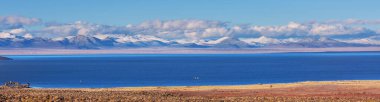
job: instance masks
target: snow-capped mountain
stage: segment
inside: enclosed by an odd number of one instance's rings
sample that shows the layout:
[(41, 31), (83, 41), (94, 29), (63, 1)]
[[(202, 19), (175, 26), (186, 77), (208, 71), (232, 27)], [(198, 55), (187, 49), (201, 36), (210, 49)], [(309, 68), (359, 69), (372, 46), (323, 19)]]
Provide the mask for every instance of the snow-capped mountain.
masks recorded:
[(340, 40), (340, 41), (348, 43), (352, 43), (363, 44), (378, 45), (380, 45), (380, 36), (375, 36), (367, 38), (356, 39), (352, 39)]
[(240, 40), (245, 42), (251, 45), (262, 46), (264, 46), (270, 44), (278, 44), (282, 43), (282, 41), (278, 39), (266, 37), (264, 36), (262, 36), (258, 38), (241, 38)]
[(68, 48), (78, 48), (82, 49), (93, 48), (98, 48), (117, 47), (144, 47), (163, 46), (167, 46), (170, 42), (156, 37), (150, 36), (146, 36), (138, 35), (132, 36), (126, 35), (128, 36), (118, 35), (94, 36), (92, 37), (88, 36), (79, 35), (77, 36), (73, 36), (62, 38), (55, 38), (52, 40), (59, 42), (64, 46)]
[(156, 46), (154, 47), (161, 46), (168, 46), (170, 42), (170, 41), (153, 36), (147, 35), (132, 35), (134, 36), (128, 35), (124, 35), (126, 36), (110, 36), (110, 37), (115, 39), (117, 47), (118, 46), (124, 47), (122, 46), (129, 47), (151, 47)]
[(269, 45), (266, 47), (306, 47), (313, 48), (330, 47), (339, 47), (356, 46), (364, 46), (366, 45), (358, 44), (354, 44), (350, 43), (342, 42), (332, 39), (324, 37), (319, 37), (321, 38), (295, 38), (283, 39), (281, 42), (283, 43)]
[(65, 39), (68, 39), (63, 41), (66, 41), (61, 43), (65, 43), (68, 44), (64, 46), (70, 47), (74, 47), (82, 49), (92, 48), (96, 48), (104, 46), (114, 46), (111, 44), (109, 44), (105, 41), (104, 43), (103, 40), (101, 40), (95, 37), (83, 36), (84, 35), (80, 35), (72, 37), (68, 38)]
[[(112, 38), (117, 39), (115, 40), (119, 43), (123, 43), (132, 42), (132, 43), (137, 42), (152, 42), (156, 41), (165, 43), (169, 43), (170, 41), (163, 39), (153, 36), (147, 35), (104, 35), (108, 37), (106, 38)], [(104, 40), (104, 37), (103, 38)]]
[(210, 41), (206, 42), (205, 43), (214, 48), (247, 48), (252, 47), (247, 43), (242, 41), (236, 38), (228, 37), (223, 37), (214, 41)]
[(51, 40), (37, 37), (38, 38), (26, 38), (18, 36), (14, 37), (16, 38), (0, 38), (0, 47), (13, 48), (23, 48), (27, 47), (44, 48), (48, 48), (59, 47), (60, 45), (60, 44)]
[(168, 40), (153, 36), (149, 35), (122, 35), (124, 34), (112, 35), (103, 34), (101, 35), (88, 36), (82, 35), (72, 36), (53, 38), (44, 38), (34, 37), (29, 35), (15, 36), (17, 35), (7, 36), (0, 39), (0, 47), (7, 48), (26, 48), (24, 47), (33, 48), (60, 48), (83, 49), (91, 49), (114, 48), (130, 48), (153, 47), (160, 47), (183, 48), (244, 48), (267, 47), (341, 47), (364, 46), (376, 46), (380, 45), (380, 37), (373, 37), (364, 39), (344, 40), (337, 40), (324, 37), (297, 38), (287, 38), (283, 39), (271, 38), (263, 36), (256, 38), (242, 38), (224, 37), (213, 40)]

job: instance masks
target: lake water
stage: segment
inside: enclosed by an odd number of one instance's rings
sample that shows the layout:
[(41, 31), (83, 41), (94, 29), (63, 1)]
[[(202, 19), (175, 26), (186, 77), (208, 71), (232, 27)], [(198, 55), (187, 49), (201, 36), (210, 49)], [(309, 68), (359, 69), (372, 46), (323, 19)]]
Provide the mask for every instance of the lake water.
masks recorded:
[(204, 85), (235, 85), (265, 83), (283, 83), (305, 81), (355, 80), (369, 80), (380, 79), (380, 52), (353, 52), (337, 53), (289, 53), (267, 54), (192, 54), (188, 55), (176, 54), (149, 54), (127, 55), (50, 55), (16, 56), (5, 56), (15, 59), (10, 61), (0, 61), (0, 82), (3, 83), (7, 81), (18, 81), (24, 83), (30, 82), (33, 87), (65, 87), (69, 88), (76, 87), (112, 87), (135, 86), (181, 86)]

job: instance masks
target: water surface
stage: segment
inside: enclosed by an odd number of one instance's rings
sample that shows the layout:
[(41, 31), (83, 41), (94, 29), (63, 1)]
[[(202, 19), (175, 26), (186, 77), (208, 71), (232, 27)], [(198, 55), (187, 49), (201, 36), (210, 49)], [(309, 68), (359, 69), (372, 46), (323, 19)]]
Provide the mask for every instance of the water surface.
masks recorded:
[(329, 53), (289, 53), (267, 54), (191, 54), (187, 55), (179, 54), (149, 54), (127, 55), (31, 55), (17, 56), (19, 55), (5, 56), (15, 59), (10, 61), (0, 61), (0, 82), (13, 81), (17, 81), (25, 83), (28, 82), (34, 87), (65, 87), (69, 88), (74, 87), (112, 87), (135, 86), (181, 86), (204, 85), (235, 85), (246, 84), (269, 83), (283, 83), (305, 81), (353, 80), (371, 80), (380, 79), (380, 52), (353, 52), (345, 53), (331, 52)]

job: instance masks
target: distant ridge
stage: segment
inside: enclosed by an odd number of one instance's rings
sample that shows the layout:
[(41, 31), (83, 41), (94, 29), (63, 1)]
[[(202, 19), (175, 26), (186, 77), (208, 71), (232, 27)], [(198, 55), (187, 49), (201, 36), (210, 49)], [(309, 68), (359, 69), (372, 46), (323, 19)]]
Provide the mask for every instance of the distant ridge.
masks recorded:
[(263, 36), (258, 38), (253, 38), (241, 39), (233, 37), (224, 37), (212, 40), (200, 40), (186, 41), (163, 39), (158, 37), (147, 35), (110, 35), (102, 37), (92, 36), (76, 35), (78, 36), (72, 36), (61, 38), (42, 38), (38, 37), (34, 38), (28, 38), (21, 36), (17, 36), (14, 38), (0, 38), (0, 48), (52, 48), (75, 49), (96, 49), (119, 48), (153, 48), (157, 47), (172, 48), (236, 48), (234, 49), (243, 48), (273, 47), (290, 48), (316, 48), (339, 47), (361, 47), (376, 46), (380, 46), (375, 44), (367, 44), (351, 42), (346, 42), (340, 41), (333, 39), (324, 37), (308, 38), (291, 38), (285, 39), (271, 38)]
[(13, 60), (10, 58), (4, 57), (0, 56), (0, 60)]

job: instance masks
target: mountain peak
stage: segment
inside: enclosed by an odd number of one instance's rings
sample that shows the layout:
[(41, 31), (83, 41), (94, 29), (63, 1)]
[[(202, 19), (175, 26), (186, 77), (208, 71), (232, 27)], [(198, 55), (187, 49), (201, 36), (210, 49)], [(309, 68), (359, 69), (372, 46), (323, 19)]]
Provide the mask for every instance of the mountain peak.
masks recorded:
[(242, 38), (241, 40), (245, 42), (253, 45), (260, 44), (277, 44), (282, 43), (282, 41), (274, 38), (270, 38), (265, 36), (262, 36), (258, 38)]
[(333, 39), (325, 37), (317, 37), (295, 38), (280, 39), (263, 36), (255, 38), (245, 38), (223, 37), (213, 40), (192, 40), (188, 39), (176, 40), (168, 40), (160, 38), (155, 36), (149, 35), (136, 35), (116, 34), (92, 35), (94, 36), (83, 35), (71, 36), (54, 38), (48, 39), (49, 38), (32, 37), (28, 37), (25, 33), (24, 36), (20, 35), (20, 36), (0, 38), (0, 47), (12, 47), (16, 48), (27, 47), (50, 48), (70, 48), (89, 49), (108, 48), (115, 47), (119, 48), (142, 47), (175, 47), (198, 48), (204, 48), (208, 47), (221, 48), (241, 48), (264, 47), (337, 47), (360, 46), (369, 46), (380, 45), (379, 37), (372, 37), (364, 39), (348, 41), (338, 40)]
[(236, 38), (228, 37), (223, 37), (215, 41), (216, 42), (218, 43), (214, 43), (216, 44), (211, 47), (222, 48), (247, 48), (251, 46), (247, 43), (240, 40)]

